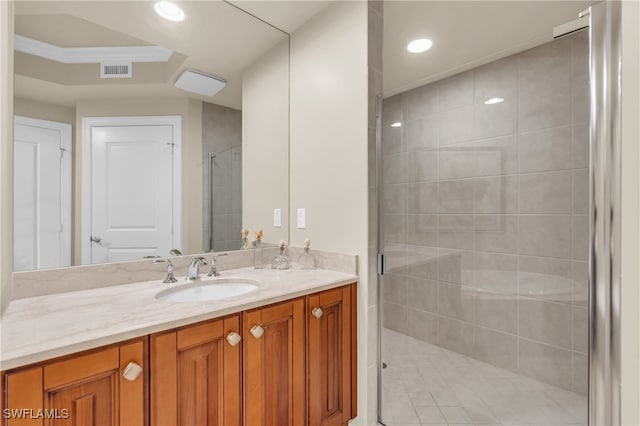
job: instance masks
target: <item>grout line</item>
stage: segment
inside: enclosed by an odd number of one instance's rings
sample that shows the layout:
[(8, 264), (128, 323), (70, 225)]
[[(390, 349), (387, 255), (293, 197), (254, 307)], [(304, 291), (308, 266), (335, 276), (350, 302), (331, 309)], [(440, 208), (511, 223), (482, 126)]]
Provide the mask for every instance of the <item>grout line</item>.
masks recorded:
[[(447, 182), (457, 182), (494, 179), (507, 178), (515, 178), (521, 176), (529, 176), (547, 174), (566, 172), (571, 172), (588, 171), (588, 167), (580, 167), (576, 168), (564, 168), (536, 171), (530, 171), (518, 173), (493, 174), (491, 175), (479, 175), (459, 177), (440, 179), (414, 180), (403, 182), (393, 182), (384, 184), (384, 186), (405, 185), (412, 185), (429, 183), (430, 184), (435, 184)], [(401, 154), (394, 154), (394, 156), (398, 156)]]
[[(520, 256), (528, 258), (533, 258), (549, 260), (568, 261), (582, 263), (587, 262), (587, 259), (579, 259), (570, 257), (552, 256), (544, 256), (533, 254), (519, 254), (516, 252), (505, 252), (485, 250), (481, 250), (476, 252), (491, 255)], [(413, 244), (402, 242), (392, 241), (388, 243), (406, 246), (405, 249), (408, 248), (422, 249), (432, 251), (440, 249), (444, 252), (457, 253), (461, 251), (468, 252), (474, 251), (474, 250), (466, 248), (429, 246), (417, 244)], [(443, 216), (466, 217), (473, 216), (470, 214), (427, 214), (385, 214), (385, 216)], [(518, 216), (537, 217), (541, 216), (546, 217), (571, 217), (571, 215), (538, 215), (527, 214)], [(478, 215), (481, 216), (508, 216), (513, 217), (519, 215), (511, 214), (506, 214), (504, 215)], [(462, 229), (458, 232), (470, 232), (469, 229)], [(585, 217), (588, 215), (575, 215), (578, 217)], [(571, 275), (564, 278), (571, 278)]]

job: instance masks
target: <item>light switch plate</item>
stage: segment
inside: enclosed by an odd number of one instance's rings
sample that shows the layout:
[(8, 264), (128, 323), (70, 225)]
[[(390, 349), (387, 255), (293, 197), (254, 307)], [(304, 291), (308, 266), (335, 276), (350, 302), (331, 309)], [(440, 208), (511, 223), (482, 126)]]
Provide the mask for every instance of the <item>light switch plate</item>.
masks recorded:
[(297, 211), (297, 228), (300, 229), (305, 229), (306, 227), (306, 209), (304, 208), (298, 208)]
[(273, 217), (273, 226), (276, 227), (281, 227), (281, 209), (279, 208), (274, 208)]

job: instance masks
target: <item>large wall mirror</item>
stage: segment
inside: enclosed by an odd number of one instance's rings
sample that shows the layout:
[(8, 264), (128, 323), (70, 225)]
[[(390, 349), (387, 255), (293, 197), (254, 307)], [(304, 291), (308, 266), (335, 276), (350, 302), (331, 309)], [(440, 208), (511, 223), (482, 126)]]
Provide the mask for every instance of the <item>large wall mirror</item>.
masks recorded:
[(53, 1), (33, 2), (15, 2), (15, 12), (14, 271), (142, 259), (149, 256), (168, 256), (174, 248), (184, 254), (241, 249), (241, 228), (250, 229), (249, 239), (262, 227), (266, 243), (288, 238), (288, 145), (289, 35), (226, 2), (179, 2), (185, 18), (169, 6), (165, 11), (170, 19), (161, 17), (153, 2), (143, 1)]

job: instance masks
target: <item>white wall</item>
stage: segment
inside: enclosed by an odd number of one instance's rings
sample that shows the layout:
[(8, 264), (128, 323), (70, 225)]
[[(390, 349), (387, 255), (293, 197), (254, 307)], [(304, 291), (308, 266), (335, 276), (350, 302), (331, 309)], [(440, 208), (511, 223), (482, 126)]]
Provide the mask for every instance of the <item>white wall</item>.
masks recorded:
[[(367, 419), (367, 369), (370, 363), (367, 351), (367, 332), (369, 327), (376, 327), (375, 321), (368, 321), (367, 299), (368, 245), (368, 212), (367, 113), (368, 91), (367, 45), (367, 2), (334, 2), (291, 35), (290, 60), (290, 191), (291, 215), (290, 232), (291, 244), (301, 246), (305, 238), (311, 238), (313, 248), (359, 255), (360, 284), (358, 294), (358, 424), (374, 424), (376, 419)], [(296, 210), (306, 208), (306, 229), (296, 228)]]
[(202, 147), (202, 101), (183, 98), (173, 99), (149, 99), (81, 101), (76, 104), (75, 142), (74, 151), (74, 180), (73, 184), (74, 202), (74, 240), (73, 264), (80, 265), (81, 201), (82, 191), (80, 179), (82, 175), (82, 119), (86, 117), (129, 116), (180, 115), (182, 119), (182, 134), (183, 224), (183, 253), (198, 253), (202, 251), (203, 216)]
[[(367, 43), (367, 11), (365, 2), (336, 2), (291, 35), (291, 98), (290, 189), (292, 221), (290, 235), (292, 245), (301, 245), (305, 238), (312, 238), (312, 247), (324, 250), (342, 251), (364, 255), (367, 241)], [(307, 223), (306, 229), (296, 228), (295, 212), (298, 207), (306, 207)]]
[[(281, 239), (288, 240), (289, 206), (288, 188), (289, 176), (289, 40), (287, 39), (265, 54), (248, 68), (243, 75), (242, 98), (242, 186), (243, 226), (251, 231), (249, 237), (253, 239), (255, 230), (262, 229), (264, 233), (263, 241), (277, 244)], [(273, 208), (281, 208), (281, 227), (273, 227)]]
[(66, 123), (71, 125), (75, 125), (75, 108), (50, 103), (15, 97), (14, 100), (14, 114), (20, 116), (28, 117), (38, 119)]
[(640, 425), (640, 349), (640, 172), (640, 120), (640, 44), (640, 3), (636, 1), (624, 1), (622, 5), (622, 170), (622, 271), (621, 338), (622, 344), (621, 369), (622, 407), (621, 418), (624, 425)]
[(182, 185), (183, 191), (182, 198), (183, 211), (182, 213), (183, 253), (201, 253), (203, 249), (203, 234), (204, 230), (203, 215), (203, 173), (202, 122), (202, 102), (189, 98), (186, 102), (186, 113), (183, 117), (182, 142)]
[(13, 243), (13, 201), (12, 197), (13, 179), (13, 33), (13, 2), (0, 1), (0, 207), (0, 315), (10, 300), (12, 295)]

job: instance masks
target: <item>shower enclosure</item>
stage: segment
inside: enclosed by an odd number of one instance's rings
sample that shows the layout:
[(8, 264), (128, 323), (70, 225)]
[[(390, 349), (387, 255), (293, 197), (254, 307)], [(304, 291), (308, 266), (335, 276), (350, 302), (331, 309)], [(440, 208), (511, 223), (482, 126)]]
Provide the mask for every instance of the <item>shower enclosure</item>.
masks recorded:
[[(381, 246), (386, 271), (379, 281), (381, 314), (380, 343), (379, 421), (386, 425), (423, 424), (451, 424), (576, 425), (615, 423), (615, 375), (616, 351), (609, 333), (590, 334), (616, 325), (616, 284), (610, 269), (616, 265), (605, 248), (616, 243), (616, 218), (611, 223), (593, 212), (616, 205), (615, 114), (601, 109), (615, 107), (616, 73), (604, 72), (606, 65), (615, 70), (615, 6), (592, 6), (591, 28), (439, 81), (384, 99), (382, 108), (379, 183), (380, 189)], [(590, 85), (602, 89), (593, 95)]]
[(240, 231), (242, 227), (242, 164), (241, 111), (208, 103), (203, 103), (203, 126), (202, 130), (203, 144), (203, 190), (204, 208), (203, 215), (204, 219), (203, 246), (204, 251), (223, 251), (240, 249), (241, 243)]

